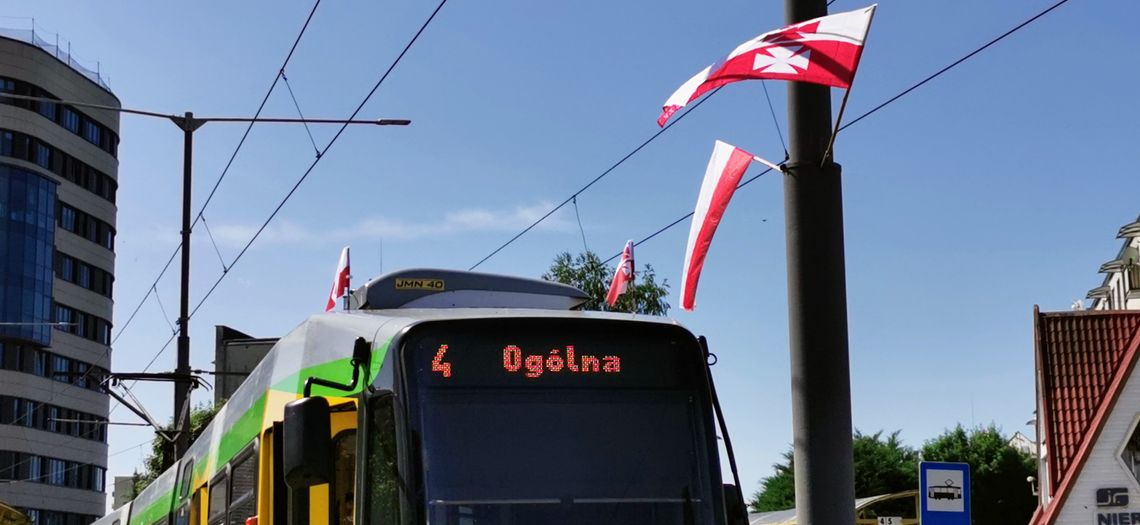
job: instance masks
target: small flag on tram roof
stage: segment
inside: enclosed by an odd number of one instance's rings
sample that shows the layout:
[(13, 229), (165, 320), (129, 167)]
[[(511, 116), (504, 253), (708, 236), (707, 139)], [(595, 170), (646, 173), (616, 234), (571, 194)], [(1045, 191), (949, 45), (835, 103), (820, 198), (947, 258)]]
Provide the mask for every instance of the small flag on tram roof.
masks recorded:
[(857, 68), (876, 5), (860, 9), (822, 17), (795, 24), (760, 35), (740, 45), (725, 57), (709, 66), (687, 81), (666, 101), (658, 121), (659, 126), (663, 126), (676, 111), (709, 91), (736, 81), (754, 79), (769, 79), (799, 81), (849, 89)]
[(614, 275), (612, 279), (606, 298), (606, 303), (611, 307), (615, 306), (619, 296), (626, 292), (630, 283), (634, 281), (634, 255), (633, 257), (634, 241), (628, 240), (624, 248), (621, 257)]
[(331, 311), (336, 307), (337, 300), (345, 295), (349, 285), (350, 273), (349, 246), (343, 248), (340, 256), (334, 281), (326, 307), (326, 312)]
[(745, 171), (754, 158), (752, 154), (729, 144), (717, 140), (702, 183), (696, 207), (692, 219), (683, 268), (681, 292), (683, 309), (690, 311), (694, 309), (696, 289), (707, 254), (717, 227)]

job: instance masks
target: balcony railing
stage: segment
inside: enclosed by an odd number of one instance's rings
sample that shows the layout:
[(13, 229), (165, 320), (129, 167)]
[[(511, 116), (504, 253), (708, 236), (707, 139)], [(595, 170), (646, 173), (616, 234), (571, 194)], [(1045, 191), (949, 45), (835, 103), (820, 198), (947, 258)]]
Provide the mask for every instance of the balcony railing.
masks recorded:
[(38, 47), (89, 79), (107, 91), (111, 91), (108, 81), (108, 77), (101, 72), (101, 67), (98, 61), (94, 70), (84, 66), (72, 55), (70, 42), (61, 43), (60, 39), (58, 34), (49, 34), (38, 30), (33, 20), (27, 29), (4, 28), (0, 26), (0, 37), (20, 41)]

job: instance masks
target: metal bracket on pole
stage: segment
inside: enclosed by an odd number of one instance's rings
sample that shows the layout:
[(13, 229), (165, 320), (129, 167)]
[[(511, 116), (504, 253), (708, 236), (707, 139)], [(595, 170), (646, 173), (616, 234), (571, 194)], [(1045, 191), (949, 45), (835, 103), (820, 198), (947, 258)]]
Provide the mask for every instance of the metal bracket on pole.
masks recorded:
[[(156, 433), (169, 442), (175, 442), (181, 433), (177, 426), (172, 429), (164, 429), (149, 413), (138, 399), (128, 390), (124, 389), (130, 400), (112, 389), (121, 385), (123, 381), (178, 381), (183, 375), (169, 372), (160, 372), (158, 373), (115, 373), (109, 374), (107, 380), (101, 384), (102, 390), (121, 404), (130, 410), (148, 425), (154, 428)], [(190, 381), (193, 389), (207, 385), (202, 379), (195, 375), (190, 375), (186, 378)], [(188, 398), (182, 410), (181, 418), (185, 418), (189, 400)]]
[(183, 131), (192, 133), (209, 121), (192, 117), (192, 113), (187, 116), (180, 116), (172, 115), (168, 117), (171, 121)]

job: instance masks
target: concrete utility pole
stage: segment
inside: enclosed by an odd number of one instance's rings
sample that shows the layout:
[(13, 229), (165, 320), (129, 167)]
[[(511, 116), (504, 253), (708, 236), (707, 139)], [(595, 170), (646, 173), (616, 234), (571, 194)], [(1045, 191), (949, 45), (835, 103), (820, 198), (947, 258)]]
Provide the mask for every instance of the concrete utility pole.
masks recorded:
[[(788, 82), (789, 157), (784, 179), (792, 404), (797, 522), (801, 525), (850, 525), (854, 523), (854, 488), (852, 460), (852, 435), (842, 208), (841, 169), (830, 156), (824, 158), (832, 131), (830, 87), (802, 82)], [(827, 15), (826, 0), (785, 0), (786, 22), (791, 24)]]

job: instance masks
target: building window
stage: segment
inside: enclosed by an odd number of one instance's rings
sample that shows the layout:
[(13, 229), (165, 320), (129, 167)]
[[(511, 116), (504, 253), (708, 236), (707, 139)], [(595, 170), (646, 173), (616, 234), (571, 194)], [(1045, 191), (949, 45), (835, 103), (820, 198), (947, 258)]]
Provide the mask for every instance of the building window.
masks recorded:
[(33, 157), (33, 162), (42, 167), (50, 170), (52, 167), (52, 149), (48, 146), (39, 141), (35, 141), (33, 149), (34, 154)]
[(61, 124), (70, 131), (77, 134), (80, 132), (80, 117), (75, 111), (68, 107), (63, 107), (62, 114)]
[(84, 288), (90, 289), (92, 287), (91, 280), (91, 266), (84, 264), (80, 264), (78, 274), (78, 281), (75, 283)]
[(60, 269), (60, 273), (59, 277), (63, 280), (70, 282), (74, 282), (75, 276), (75, 259), (65, 255), (60, 254), (61, 258)]
[(115, 230), (108, 224), (82, 211), (76, 209), (65, 203), (60, 202), (60, 211), (58, 215), (58, 226), (62, 229), (69, 231), (113, 251)]
[[(35, 112), (77, 134), (113, 156), (117, 155), (118, 136), (112, 130), (88, 117), (76, 108), (55, 102), (43, 101), (31, 101), (0, 98), (0, 104), (13, 106)], [(53, 94), (39, 87), (23, 81), (0, 77), (0, 92), (5, 92), (59, 100)]]
[(61, 227), (68, 231), (74, 232), (77, 230), (76, 217), (76, 210), (66, 205), (61, 205)]
[[(95, 194), (113, 203), (118, 185), (111, 177), (95, 169), (48, 144), (35, 139), (25, 134), (8, 130), (0, 130), (0, 155), (33, 162)], [(108, 132), (98, 131), (103, 141), (107, 141)]]
[(90, 120), (85, 120), (83, 124), (83, 137), (89, 142), (99, 147), (101, 143), (101, 127), (96, 123)]
[(1121, 452), (1121, 458), (1125, 466), (1135, 479), (1140, 483), (1140, 420), (1134, 426), (1130, 436), (1129, 436)]
[(39, 101), (37, 104), (37, 111), (46, 118), (54, 122), (57, 117), (57, 104), (53, 102), (49, 102)]

